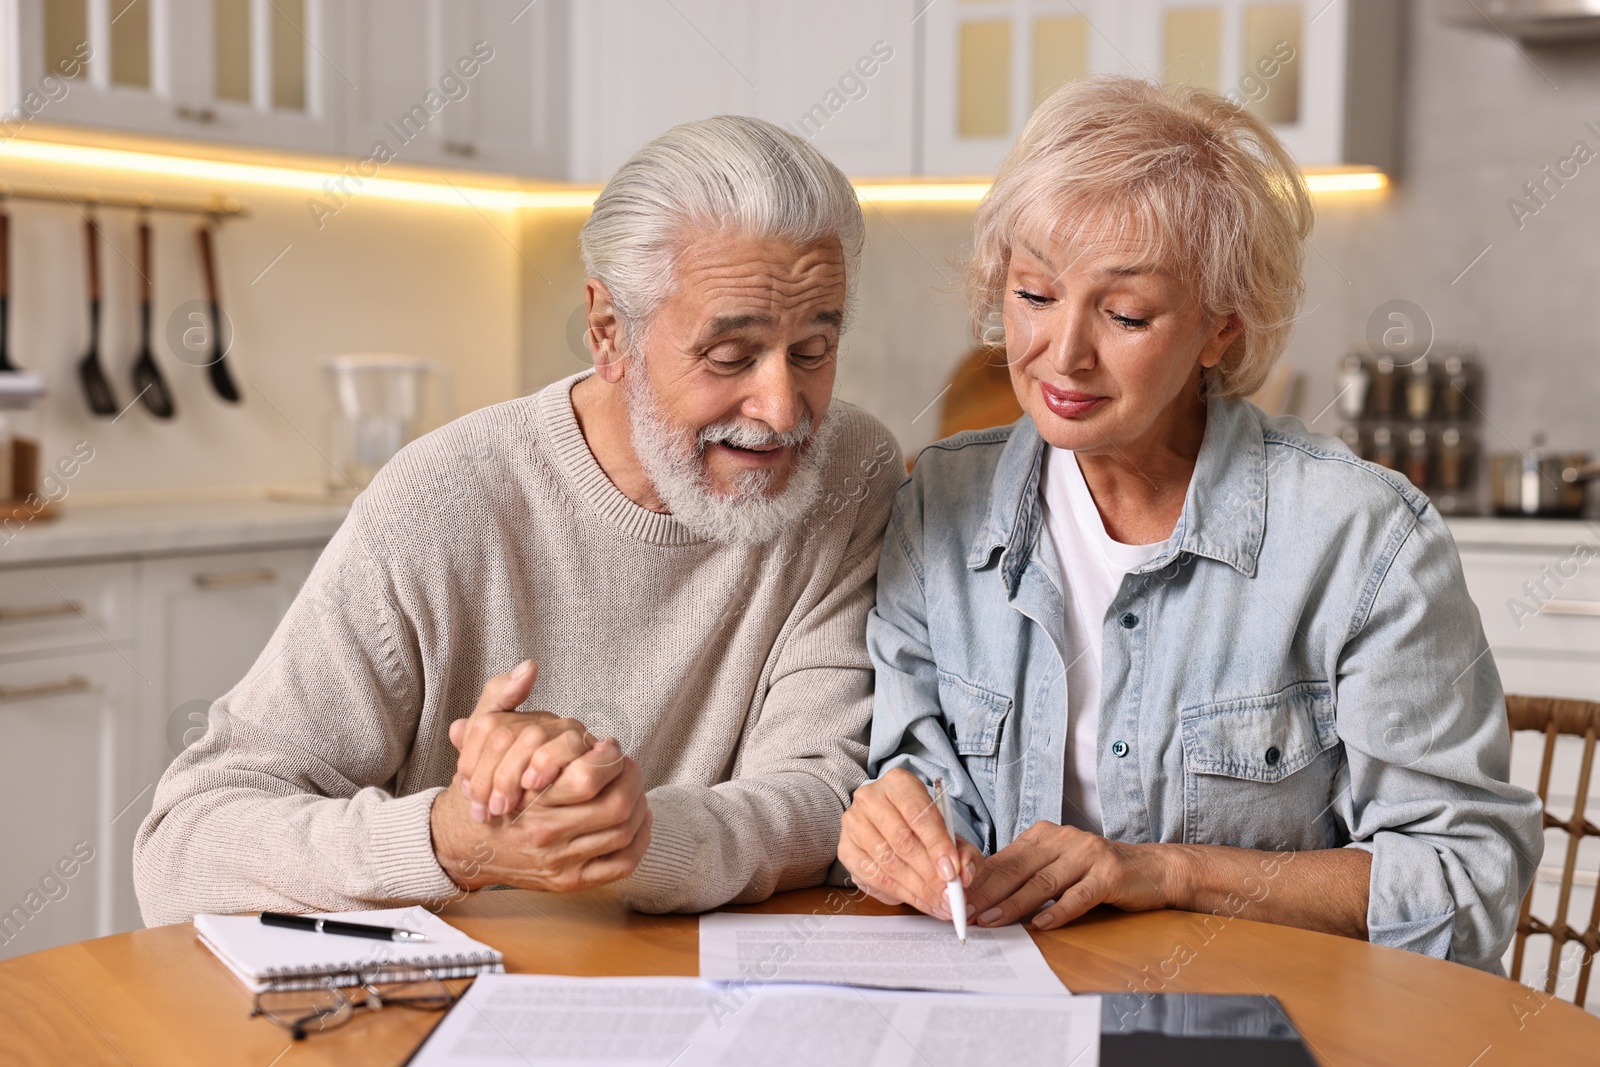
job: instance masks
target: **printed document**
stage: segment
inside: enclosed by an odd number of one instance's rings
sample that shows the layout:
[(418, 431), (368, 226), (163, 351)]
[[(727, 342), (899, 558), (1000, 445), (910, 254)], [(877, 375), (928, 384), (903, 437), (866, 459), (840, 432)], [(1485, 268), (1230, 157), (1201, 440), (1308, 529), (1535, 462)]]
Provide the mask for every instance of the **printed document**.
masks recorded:
[(1101, 1008), (1097, 997), (986, 996), (793, 985), (720, 985), (693, 978), (586, 978), (517, 974), (486, 974), (478, 977), (410, 1062), (411, 1067), (700, 1067), (759, 1064), (765, 1067), (1003, 1067), (1097, 1067)]
[(822, 983), (883, 988), (1021, 995), (1070, 995), (1024, 928), (1018, 925), (988, 929), (970, 925), (965, 945), (956, 938), (951, 924), (926, 916), (743, 914), (718, 912), (700, 918), (700, 976), (707, 980), (750, 983)]

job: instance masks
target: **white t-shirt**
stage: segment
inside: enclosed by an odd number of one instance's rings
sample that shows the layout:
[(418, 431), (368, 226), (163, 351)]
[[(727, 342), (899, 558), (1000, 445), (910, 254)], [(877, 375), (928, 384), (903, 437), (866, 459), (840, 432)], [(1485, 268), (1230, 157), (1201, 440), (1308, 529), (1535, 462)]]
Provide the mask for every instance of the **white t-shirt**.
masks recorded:
[(1066, 739), (1062, 823), (1101, 834), (1102, 816), (1097, 783), (1098, 750), (1104, 617), (1126, 574), (1165, 552), (1166, 542), (1131, 546), (1114, 540), (1108, 535), (1073, 452), (1051, 447), (1046, 452), (1041, 480), (1045, 523), (1061, 563), (1065, 605), (1064, 646), (1066, 661)]

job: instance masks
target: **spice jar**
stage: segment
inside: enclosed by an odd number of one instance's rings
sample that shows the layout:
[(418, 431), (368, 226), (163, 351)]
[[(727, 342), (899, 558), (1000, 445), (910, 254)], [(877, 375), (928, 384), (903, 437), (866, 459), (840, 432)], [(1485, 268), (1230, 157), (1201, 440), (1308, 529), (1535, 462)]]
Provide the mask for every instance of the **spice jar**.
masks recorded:
[(1344, 425), (1340, 431), (1341, 441), (1359, 458), (1367, 458), (1363, 436), (1359, 426), (1352, 423)]
[(1472, 363), (1461, 355), (1451, 354), (1444, 362), (1445, 381), (1440, 396), (1441, 415), (1448, 419), (1465, 419), (1469, 410), (1475, 407), (1474, 400), (1476, 369)]
[(1404, 470), (1406, 476), (1417, 488), (1426, 488), (1429, 483), (1432, 463), (1427, 431), (1421, 427), (1414, 427), (1409, 431)]
[(1398, 375), (1394, 361), (1389, 356), (1379, 356), (1375, 362), (1374, 371), (1370, 384), (1371, 391), (1367, 406), (1369, 414), (1375, 418), (1390, 418), (1396, 414), (1397, 402)]
[(1445, 429), (1441, 434), (1438, 458), (1438, 481), (1442, 489), (1451, 492), (1460, 492), (1466, 490), (1471, 481), (1472, 469), (1472, 443), (1463, 436), (1459, 429), (1453, 426)]
[(1398, 452), (1390, 427), (1381, 425), (1373, 430), (1370, 460), (1379, 465), (1395, 471), (1399, 468)]
[(1433, 408), (1434, 392), (1434, 383), (1431, 368), (1426, 357), (1420, 357), (1411, 365), (1405, 388), (1405, 405), (1407, 417), (1413, 421), (1422, 421), (1428, 418)]
[(1365, 413), (1372, 376), (1367, 369), (1366, 361), (1362, 355), (1353, 352), (1346, 355), (1341, 362), (1337, 380), (1339, 388), (1338, 402), (1341, 413), (1347, 420), (1357, 420)]

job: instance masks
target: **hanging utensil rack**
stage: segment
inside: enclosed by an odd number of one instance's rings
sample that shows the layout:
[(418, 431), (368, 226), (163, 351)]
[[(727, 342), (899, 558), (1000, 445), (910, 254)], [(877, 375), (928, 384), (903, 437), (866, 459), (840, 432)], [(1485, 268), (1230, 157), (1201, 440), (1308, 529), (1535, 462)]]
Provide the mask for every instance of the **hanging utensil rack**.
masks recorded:
[(216, 196), (205, 198), (158, 197), (152, 194), (125, 194), (103, 193), (93, 189), (73, 192), (51, 188), (22, 187), (0, 182), (0, 204), (13, 200), (26, 200), (62, 204), (86, 208), (118, 208), (208, 216), (216, 219), (249, 217), (250, 212), (232, 197)]

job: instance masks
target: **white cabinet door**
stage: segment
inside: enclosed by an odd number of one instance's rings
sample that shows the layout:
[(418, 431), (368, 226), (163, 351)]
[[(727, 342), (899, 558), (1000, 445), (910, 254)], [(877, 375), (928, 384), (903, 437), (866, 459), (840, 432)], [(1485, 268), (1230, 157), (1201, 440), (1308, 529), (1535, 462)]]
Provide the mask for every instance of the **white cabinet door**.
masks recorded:
[(0, 664), (0, 809), (8, 813), (0, 832), (0, 959), (138, 927), (131, 879), (131, 843), (141, 815), (128, 808), (144, 787), (129, 770), (130, 687), (138, 678), (125, 650), (105, 650)]
[[(204, 731), (208, 706), (243, 678), (262, 651), (314, 564), (319, 546), (144, 560), (141, 566), (139, 724), (133, 747), (136, 772), (152, 779), (159, 776), (178, 753)], [(150, 810), (148, 795), (140, 802), (139, 820)]]
[(345, 69), (356, 87), (347, 97), (345, 149), (365, 159), (416, 165), (435, 165), (451, 161), (452, 140), (449, 129), (458, 116), (447, 102), (437, 112), (429, 107), (445, 100), (437, 88), (448, 60), (442, 54), (441, 0), (359, 0), (349, 6)]
[(186, 122), (198, 126), (200, 136), (309, 152), (338, 152), (342, 146), (343, 100), (356, 88), (341, 64), (344, 4), (338, 0), (168, 0), (183, 7), (183, 18), (175, 20), (179, 54), (173, 79), (179, 95), (178, 114)]
[(0, 656), (8, 659), (43, 652), (53, 653), (83, 646), (85, 650), (111, 642), (121, 645), (133, 638), (135, 603), (135, 569), (132, 562), (19, 567), (0, 570)]
[(1345, 3), (1261, 3), (1243, 0), (987, 0), (982, 3), (931, 3), (923, 16), (926, 50), (922, 82), (926, 173), (940, 175), (992, 174), (1039, 100), (1055, 86), (1090, 73), (1129, 73), (1160, 81), (1199, 85), (1228, 95), (1268, 121), (1302, 167), (1369, 166), (1392, 172), (1398, 164), (1398, 92), (1402, 7), (1391, 0), (1349, 0)]
[[(559, 179), (567, 174), (569, 24), (566, 4), (522, 0), (441, 0), (444, 11), (440, 70), (454, 69), (462, 96), (447, 107), (450, 154), (457, 163), (477, 169)], [(476, 69), (473, 78), (462, 77), (462, 71)]]
[(750, 77), (757, 83), (758, 115), (813, 143), (849, 176), (904, 176), (913, 173), (915, 37), (915, 4), (910, 0), (819, 0), (799, 5), (787, 0), (761, 0), (757, 5), (757, 57)]
[(346, 151), (363, 159), (418, 165), (447, 166), (558, 178), (566, 175), (566, 103), (567, 17), (564, 3), (521, 0), (360, 0), (350, 6), (346, 54), (348, 68), (359, 89), (348, 94)]
[(1582, 565), (1570, 546), (1516, 548), (1463, 544), (1459, 550), (1467, 588), (1478, 611), (1506, 693), (1600, 700), (1600, 575), (1593, 564)]
[(992, 0), (980, 4), (918, 1), (925, 50), (921, 83), (923, 140), (920, 173), (944, 176), (982, 176), (992, 174), (1039, 101), (1060, 84), (1092, 72), (1127, 71), (1132, 65), (1120, 43), (1126, 7), (1140, 6), (1106, 0)]
[(737, 0), (585, 0), (572, 6), (572, 50), (574, 69), (582, 73), (571, 84), (571, 180), (602, 183), (640, 147), (676, 124), (717, 114), (754, 114), (758, 106), (757, 6)]
[(1398, 167), (1398, 84), (1404, 7), (1389, 0), (1352, 0), (1331, 6), (1324, 2), (1262, 3), (1251, 0), (1145, 0), (1126, 5), (1120, 46), (1134, 73), (1162, 80), (1194, 84), (1222, 92), (1268, 121), (1301, 167), (1372, 166), (1391, 173)]
[(166, 136), (191, 137), (308, 151), (333, 151), (339, 148), (342, 90), (347, 79), (330, 58), (339, 55), (340, 5), (334, 0), (11, 0), (7, 38), (11, 52), (5, 109), (22, 105), (32, 120), (81, 124)]

